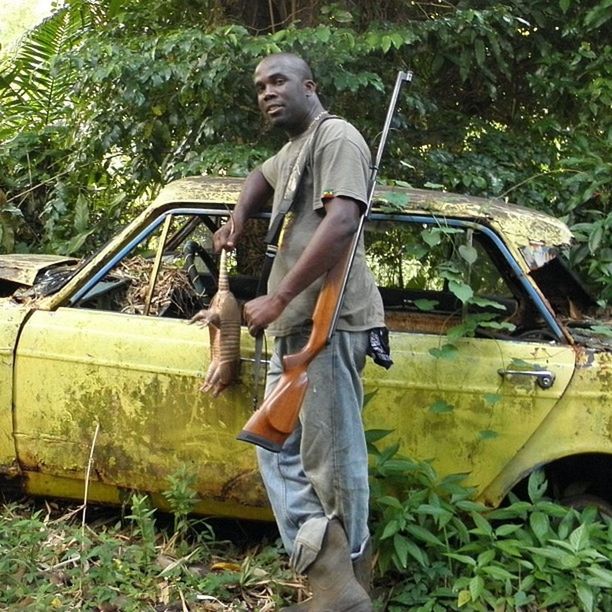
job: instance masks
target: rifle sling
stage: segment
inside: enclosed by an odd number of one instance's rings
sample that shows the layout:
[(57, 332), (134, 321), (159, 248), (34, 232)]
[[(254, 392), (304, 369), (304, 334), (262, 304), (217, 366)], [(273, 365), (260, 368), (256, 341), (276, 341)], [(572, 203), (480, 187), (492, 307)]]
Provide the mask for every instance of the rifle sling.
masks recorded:
[(266, 246), (265, 256), (257, 288), (257, 296), (267, 293), (267, 283), (274, 259), (276, 254), (286, 215), (292, 206), (309, 157), (314, 147), (315, 138), (322, 123), (329, 119), (338, 118), (338, 116), (328, 114), (316, 122), (310, 135), (305, 140), (292, 163), (283, 191), (283, 195), (276, 214), (270, 224), (265, 238)]

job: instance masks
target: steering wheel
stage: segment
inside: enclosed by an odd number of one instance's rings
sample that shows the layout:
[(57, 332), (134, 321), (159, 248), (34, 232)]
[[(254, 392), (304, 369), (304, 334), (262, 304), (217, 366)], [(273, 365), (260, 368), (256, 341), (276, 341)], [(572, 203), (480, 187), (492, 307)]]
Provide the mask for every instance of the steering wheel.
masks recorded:
[(185, 262), (185, 269), (190, 283), (200, 297), (209, 296), (213, 294), (216, 290), (218, 285), (218, 268), (213, 256), (195, 241), (189, 239), (184, 246)]

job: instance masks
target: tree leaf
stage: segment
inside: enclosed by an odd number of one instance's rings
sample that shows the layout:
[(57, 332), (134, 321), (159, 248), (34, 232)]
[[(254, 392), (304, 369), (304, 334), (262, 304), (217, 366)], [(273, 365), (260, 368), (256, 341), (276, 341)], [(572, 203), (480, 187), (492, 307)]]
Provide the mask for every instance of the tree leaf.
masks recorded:
[(470, 514), (478, 529), (481, 533), (489, 536), (493, 536), (493, 529), (491, 525), (481, 514), (475, 512)]
[(591, 253), (595, 254), (600, 247), (604, 236), (604, 230), (602, 224), (595, 224), (590, 234), (588, 241), (588, 246)]
[(589, 545), (589, 536), (586, 524), (582, 524), (572, 532), (569, 536), (569, 542), (572, 548), (576, 553), (583, 549)]
[(606, 569), (595, 565), (593, 565), (586, 570), (594, 577), (588, 579), (589, 584), (603, 588), (612, 589), (612, 571)]
[(74, 229), (79, 233), (83, 233), (87, 231), (89, 223), (89, 209), (87, 200), (83, 194), (79, 193), (75, 204), (74, 215)]
[(406, 568), (408, 555), (412, 556), (421, 566), (425, 567), (428, 561), (427, 557), (423, 550), (413, 542), (398, 534), (394, 538), (394, 549), (404, 568)]
[(494, 308), (501, 311), (505, 311), (507, 307), (497, 301), (489, 299), (479, 296), (474, 296), (470, 301), (470, 303), (479, 306), (483, 308), (490, 307)]
[[(494, 549), (490, 549), (482, 552), (478, 556), (477, 562), (479, 566), (487, 566), (490, 562), (494, 560), (496, 553)], [(496, 530), (495, 533), (498, 534), (498, 530)]]
[(433, 348), (429, 349), (429, 353), (436, 358), (443, 359), (455, 359), (458, 355), (458, 349), (453, 345), (448, 343), (443, 345), (439, 348)]
[(422, 299), (418, 299), (413, 301), (414, 305), (420, 310), (426, 312), (434, 310), (436, 306), (440, 303), (436, 300), (433, 300), (424, 298)]
[(543, 497), (546, 491), (548, 485), (543, 470), (539, 469), (531, 473), (528, 480), (528, 494), (531, 501), (535, 503)]
[(476, 567), (476, 561), (471, 557), (457, 553), (453, 553), (447, 552), (445, 555), (462, 563), (471, 567)]
[(396, 520), (391, 520), (386, 524), (380, 539), (384, 540), (388, 538), (397, 534), (399, 530), (399, 526)]
[(514, 533), (523, 527), (520, 526), (522, 525), (505, 524), (498, 527), (495, 531), (496, 537), (505, 537)]
[(83, 245), (87, 239), (95, 230), (95, 227), (85, 232), (80, 233), (75, 236), (70, 240), (66, 243), (59, 249), (62, 254), (67, 255), (72, 255), (77, 252)]
[(484, 590), (484, 581), (481, 576), (476, 575), (470, 581), (469, 585), (469, 589), (471, 598), (471, 600), (475, 602), (479, 599), (482, 594)]
[(395, 430), (373, 429), (367, 429), (365, 432), (366, 440), (372, 443), (376, 442), (391, 434)]
[(430, 531), (425, 528), (418, 525), (410, 524), (406, 526), (406, 531), (415, 537), (427, 543), (441, 548), (445, 548), (443, 542)]
[(532, 529), (539, 541), (543, 543), (546, 539), (550, 528), (550, 521), (548, 515), (542, 512), (537, 511), (530, 514), (530, 525)]
[(463, 282), (454, 280), (449, 280), (449, 288), (452, 293), (460, 300), (465, 304), (473, 295), (473, 291), (471, 287)]
[(458, 251), (461, 256), (468, 264), (472, 264), (476, 262), (478, 257), (477, 250), (473, 246), (469, 245), (463, 245), (465, 244), (459, 246)]
[(512, 580), (516, 579), (516, 576), (507, 570), (503, 568), (496, 565), (483, 567), (481, 571), (499, 580), (505, 581), (506, 580)]
[(390, 191), (384, 193), (384, 196), (377, 199), (377, 200), (381, 205), (382, 210), (386, 212), (404, 212), (410, 201), (408, 194)]
[(475, 53), (477, 64), (482, 68), (485, 64), (485, 60), (486, 56), (484, 43), (482, 39), (478, 38), (475, 42)]
[(462, 607), (471, 601), (471, 597), (470, 592), (469, 590), (461, 590), (458, 595), (457, 604), (457, 606), (461, 608)]
[(421, 237), (425, 243), (431, 247), (433, 247), (440, 244), (442, 237), (441, 233), (435, 229), (429, 228), (421, 231)]
[(576, 586), (576, 590), (581, 603), (585, 612), (592, 612), (594, 608), (594, 595), (592, 587), (587, 584), (583, 582), (579, 582)]
[(378, 497), (376, 501), (380, 504), (391, 507), (396, 509), (401, 510), (402, 508), (401, 502), (395, 497), (389, 496)]

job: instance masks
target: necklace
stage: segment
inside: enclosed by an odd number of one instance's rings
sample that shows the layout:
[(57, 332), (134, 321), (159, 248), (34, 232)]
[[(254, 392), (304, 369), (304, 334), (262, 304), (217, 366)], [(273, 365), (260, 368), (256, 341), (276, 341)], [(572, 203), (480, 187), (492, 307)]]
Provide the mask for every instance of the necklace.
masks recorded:
[(328, 111), (327, 110), (323, 110), (314, 118), (310, 124), (308, 129), (309, 129), (319, 121), (323, 116), (324, 115), (328, 113)]
[(291, 135), (289, 138), (290, 142), (300, 138), (310, 132), (311, 130), (324, 115), (328, 114), (328, 110), (323, 110), (317, 115), (316, 115), (308, 126), (308, 127), (298, 134)]

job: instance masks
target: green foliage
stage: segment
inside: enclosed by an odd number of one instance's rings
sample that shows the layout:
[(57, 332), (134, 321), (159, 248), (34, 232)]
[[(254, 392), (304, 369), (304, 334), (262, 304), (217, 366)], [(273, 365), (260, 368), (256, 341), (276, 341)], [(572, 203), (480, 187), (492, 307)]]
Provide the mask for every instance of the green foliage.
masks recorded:
[(256, 545), (238, 547), (231, 542), (216, 538), (210, 525), (200, 520), (188, 520), (182, 513), (187, 511), (189, 494), (186, 489), (187, 471), (182, 469), (175, 477), (166, 496), (181, 511), (179, 517), (187, 526), (182, 533), (181, 545), (177, 546), (177, 531), (167, 534), (163, 517), (157, 520), (146, 496), (137, 494), (131, 497), (131, 511), (124, 522), (111, 513), (90, 509), (88, 516), (98, 516), (83, 527), (80, 520), (81, 508), (61, 514), (57, 514), (57, 504), (45, 504), (45, 510), (36, 510), (31, 503), (2, 504), (0, 517), (0, 608), (36, 610), (123, 610), (127, 612), (160, 609), (250, 609), (275, 609), (296, 595), (296, 583), (277, 544), (268, 545), (262, 537)]
[(195, 489), (193, 488), (196, 481), (196, 474), (186, 466), (182, 466), (177, 472), (168, 478), (170, 487), (164, 494), (170, 506), (174, 519), (174, 532), (179, 537), (184, 537), (189, 527), (189, 523), (188, 516), (193, 510), (198, 501), (198, 495)]
[(386, 610), (472, 610), (557, 609), (590, 611), (608, 609), (612, 603), (611, 591), (612, 583), (612, 520), (598, 516), (595, 507), (580, 512), (559, 505), (546, 498), (547, 485), (542, 472), (533, 472), (528, 483), (529, 501), (521, 501), (511, 495), (508, 505), (494, 511), (471, 499), (473, 491), (462, 484), (463, 475), (439, 478), (430, 463), (413, 461), (397, 454), (397, 445), (381, 450), (370, 444), (373, 453), (372, 508), (381, 579), (389, 589)]
[[(379, 450), (377, 445), (389, 431), (367, 431), (368, 447), (372, 455), (372, 525), (375, 539), (377, 570), (374, 593), (377, 604), (387, 610), (498, 610), (523, 609), (608, 610), (612, 602), (612, 521), (597, 515), (593, 507), (580, 512), (555, 504), (546, 497), (547, 484), (540, 472), (533, 473), (528, 484), (529, 502), (511, 497), (507, 505), (493, 511), (472, 500), (473, 491), (464, 485), (462, 474), (439, 478), (430, 463), (413, 461), (397, 454), (397, 445)], [(98, 610), (102, 609), (141, 610), (209, 606), (213, 609), (278, 609), (294, 598), (299, 585), (288, 568), (280, 542), (270, 545), (261, 538), (257, 546), (240, 546), (217, 538), (209, 525), (191, 520), (179, 551), (176, 545), (176, 530), (169, 535), (145, 496), (133, 495), (127, 525), (111, 514), (89, 511), (90, 523), (82, 527), (79, 516), (82, 508), (58, 516), (56, 504), (38, 510), (31, 504), (4, 503), (0, 517), (0, 607), (10, 609)], [(174, 499), (184, 513), (189, 505), (188, 471), (180, 470), (165, 497)]]
[[(70, 103), (70, 94), (77, 76), (57, 64), (62, 55), (68, 52), (88, 30), (92, 23), (91, 14), (87, 11), (76, 11), (62, 8), (51, 18), (47, 19), (31, 32), (18, 48), (8, 64), (10, 69), (4, 72), (0, 84), (4, 93), (1, 113), (2, 123), (0, 138), (5, 138), (23, 127), (24, 118), (28, 118), (29, 128), (44, 127), (63, 117), (65, 110), (64, 106)], [(87, 9), (87, 4), (83, 3), (83, 9)]]
[(155, 553), (156, 526), (154, 517), (155, 511), (150, 505), (147, 495), (134, 494), (131, 500), (131, 514), (126, 517), (134, 523), (133, 535), (142, 540), (144, 554), (151, 560)]
[(412, 68), (416, 78), (403, 97), (382, 173), (418, 187), (434, 183), (459, 192), (507, 198), (562, 217), (577, 228), (578, 242), (571, 261), (586, 273), (602, 300), (610, 298), (610, 167), (611, 47), (602, 33), (611, 17), (607, 0), (536, 2), (373, 3), (340, 1), (321, 6), (311, 1), (273, 3), (254, 9), (251, 3), (173, 0), (155, 7), (140, 0), (108, 2), (72, 0), (26, 39), (17, 54), (0, 68), (0, 93), (4, 99), (0, 159), (0, 185), (12, 208), (0, 218), (3, 248), (85, 253), (113, 232), (132, 210), (154, 194), (162, 183), (187, 174), (208, 173), (244, 174), (280, 145), (283, 136), (267, 134), (254, 103), (251, 72), (261, 56), (281, 49), (305, 54), (314, 67), (324, 101), (333, 111), (351, 118), (375, 147), (385, 113), (388, 92), (399, 68)]

